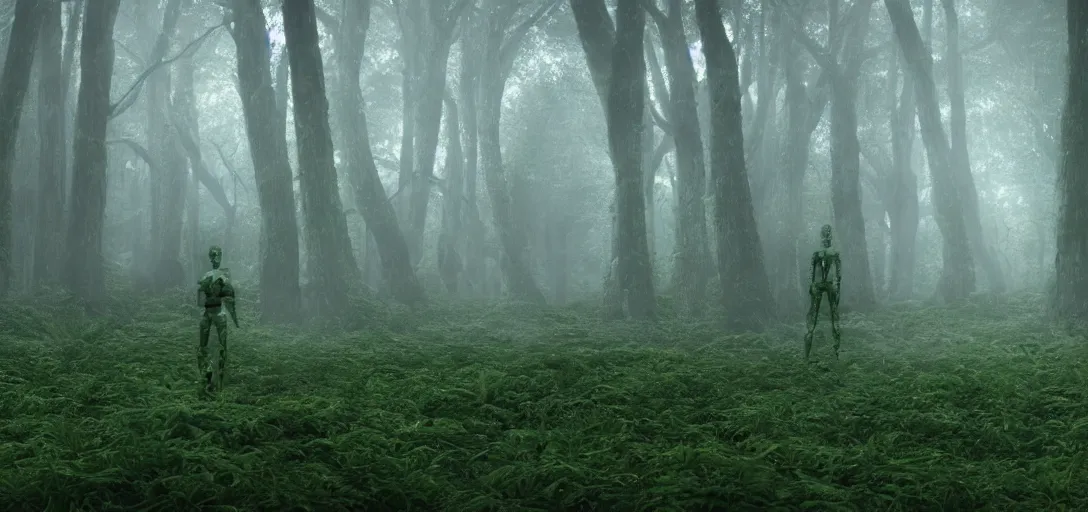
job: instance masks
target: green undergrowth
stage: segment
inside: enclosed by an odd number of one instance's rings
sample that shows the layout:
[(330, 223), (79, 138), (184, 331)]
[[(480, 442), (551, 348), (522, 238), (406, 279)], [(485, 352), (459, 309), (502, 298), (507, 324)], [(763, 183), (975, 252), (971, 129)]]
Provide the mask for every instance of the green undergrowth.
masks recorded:
[(727, 335), (712, 326), (665, 319), (654, 324), (604, 324), (589, 307), (539, 310), (515, 304), (438, 304), (418, 312), (360, 302), (360, 317), (335, 330), (268, 328), (245, 323), (232, 333), (227, 388), (213, 398), (201, 397), (195, 377), (196, 320), (191, 310), (172, 307), (170, 301), (141, 305), (117, 301), (112, 319), (88, 319), (53, 301), (0, 305), (0, 502), (5, 510), (568, 510), (1088, 510), (1088, 341), (1052, 330), (1036, 298), (982, 299), (951, 308), (904, 304), (875, 314), (845, 316), (842, 360), (834, 362), (829, 353), (830, 335), (817, 342), (816, 364), (800, 362), (802, 325), (782, 326), (762, 334)]

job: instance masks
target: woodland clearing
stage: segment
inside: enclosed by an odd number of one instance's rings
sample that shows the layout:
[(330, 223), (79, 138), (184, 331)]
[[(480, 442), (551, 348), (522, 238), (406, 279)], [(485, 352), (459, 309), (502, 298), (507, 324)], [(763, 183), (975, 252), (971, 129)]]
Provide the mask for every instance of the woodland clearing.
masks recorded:
[(830, 334), (817, 341), (814, 364), (801, 363), (801, 325), (784, 326), (763, 334), (729, 336), (712, 326), (665, 318), (653, 324), (601, 322), (589, 306), (539, 309), (511, 304), (435, 304), (417, 313), (360, 302), (360, 325), (321, 330), (248, 326), (232, 331), (227, 388), (212, 399), (200, 397), (195, 377), (196, 318), (157, 302), (129, 307), (132, 317), (93, 321), (56, 302), (4, 303), (0, 321), (0, 499), (8, 510), (306, 510), (794, 510), (811, 506), (824, 510), (1087, 510), (1088, 499), (1088, 343), (1053, 330), (1037, 298), (976, 299), (955, 308), (912, 304), (867, 316), (845, 315), (842, 360), (830, 361)]

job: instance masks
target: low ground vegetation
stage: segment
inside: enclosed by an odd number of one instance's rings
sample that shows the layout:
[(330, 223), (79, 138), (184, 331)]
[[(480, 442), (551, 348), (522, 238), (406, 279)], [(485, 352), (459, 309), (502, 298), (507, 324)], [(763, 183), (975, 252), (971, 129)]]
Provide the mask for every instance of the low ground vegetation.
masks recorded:
[(196, 318), (168, 304), (116, 304), (116, 318), (91, 320), (53, 299), (0, 305), (0, 498), (5, 510), (190, 510), (200, 507), (257, 510), (792, 510), (807, 507), (825, 510), (1088, 510), (1088, 341), (1053, 331), (1036, 297), (1003, 300), (979, 299), (951, 309), (916, 304), (867, 316), (845, 316), (842, 360), (830, 361), (830, 336), (816, 347), (821, 361), (806, 366), (800, 360), (802, 325), (784, 326), (760, 335), (724, 335), (717, 328), (665, 319), (653, 325), (604, 324), (589, 307), (540, 310), (514, 305), (438, 305), (414, 313), (361, 302), (358, 325), (319, 330), (248, 327), (233, 331), (226, 389), (212, 400), (200, 395), (195, 372)]

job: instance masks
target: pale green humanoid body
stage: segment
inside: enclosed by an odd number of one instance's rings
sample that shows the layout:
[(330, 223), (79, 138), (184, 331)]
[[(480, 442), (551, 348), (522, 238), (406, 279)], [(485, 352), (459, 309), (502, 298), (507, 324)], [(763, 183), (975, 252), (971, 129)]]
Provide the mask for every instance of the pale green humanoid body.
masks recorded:
[[(229, 277), (229, 269), (220, 268), (222, 260), (222, 249), (213, 245), (208, 252), (213, 269), (205, 274), (198, 283), (198, 300), (204, 308), (199, 329), (198, 368), (204, 377), (206, 391), (211, 392), (222, 387), (223, 376), (226, 363), (228, 332), (227, 313), (237, 328), (238, 324), (235, 308), (235, 293)], [(208, 356), (208, 347), (212, 324), (216, 329), (219, 347), (218, 371), (214, 373)]]
[(811, 352), (813, 337), (818, 320), (819, 311), (823, 296), (827, 295), (830, 312), (834, 354), (837, 360), (841, 339), (841, 332), (838, 325), (839, 317), (838, 309), (840, 296), (841, 282), (841, 259), (839, 253), (831, 247), (832, 237), (832, 229), (830, 225), (824, 225), (821, 229), (821, 249), (814, 252), (811, 261), (810, 307), (807, 317), (808, 330), (804, 338), (804, 359), (808, 360)]

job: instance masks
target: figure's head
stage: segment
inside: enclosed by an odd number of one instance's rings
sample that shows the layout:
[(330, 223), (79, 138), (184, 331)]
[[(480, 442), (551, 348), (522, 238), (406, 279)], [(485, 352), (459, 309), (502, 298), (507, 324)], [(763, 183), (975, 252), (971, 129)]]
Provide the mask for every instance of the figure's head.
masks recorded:
[(217, 269), (220, 267), (222, 260), (222, 249), (218, 246), (211, 246), (208, 253), (209, 258), (212, 264), (213, 269)]
[(821, 229), (820, 233), (822, 246), (828, 249), (831, 245), (832, 239), (832, 227), (829, 225), (824, 225)]

